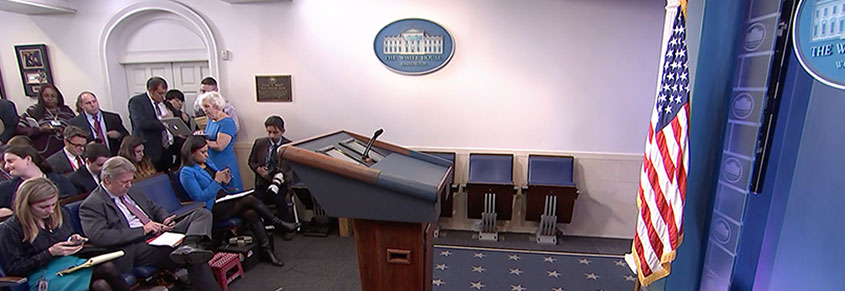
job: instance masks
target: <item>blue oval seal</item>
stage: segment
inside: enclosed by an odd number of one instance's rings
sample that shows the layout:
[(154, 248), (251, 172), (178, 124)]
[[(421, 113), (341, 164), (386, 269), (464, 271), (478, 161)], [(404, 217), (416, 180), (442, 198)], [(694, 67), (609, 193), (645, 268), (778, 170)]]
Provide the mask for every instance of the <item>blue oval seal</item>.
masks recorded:
[(390, 69), (399, 73), (413, 75), (421, 75), (431, 73), (445, 66), (451, 58), (454, 52), (454, 44), (452, 36), (441, 26), (428, 20), (412, 18), (399, 20), (391, 23), (382, 28), (376, 36), (374, 42), (375, 54), (382, 63)]
[(793, 47), (800, 63), (811, 76), (820, 82), (839, 89), (845, 89), (845, 0), (804, 0), (799, 2), (793, 24)]

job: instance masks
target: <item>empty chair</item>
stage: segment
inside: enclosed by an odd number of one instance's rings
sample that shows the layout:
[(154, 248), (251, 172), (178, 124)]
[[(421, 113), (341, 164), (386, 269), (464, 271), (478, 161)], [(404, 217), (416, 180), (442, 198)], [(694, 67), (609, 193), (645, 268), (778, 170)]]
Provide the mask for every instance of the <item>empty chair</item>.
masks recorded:
[(452, 173), (449, 179), (451, 180), (451, 191), (446, 191), (441, 199), (441, 208), (440, 217), (452, 217), (453, 207), (453, 194), (457, 191), (458, 185), (454, 184), (455, 166), (455, 152), (423, 152), (451, 162), (453, 169)]
[(516, 192), (513, 181), (513, 155), (507, 154), (470, 154), (469, 167), (469, 177), (466, 186), (466, 190), (468, 197), (467, 213), (469, 218), (481, 219), (481, 214), (484, 210), (484, 193), (492, 193), (496, 194), (495, 212), (497, 213), (497, 219), (506, 220), (511, 219), (512, 210), (513, 196)]
[(557, 222), (564, 223), (570, 223), (574, 206), (574, 202), (578, 195), (578, 191), (573, 180), (573, 157), (569, 156), (557, 156), (529, 155), (528, 166), (528, 184), (526, 188), (527, 207), (526, 212), (526, 220), (533, 221), (539, 221), (543, 213), (545, 197), (550, 196), (556, 197), (557, 203), (555, 206), (556, 210)]
[(186, 213), (200, 207), (204, 207), (204, 202), (194, 202), (183, 205), (180, 201), (173, 187), (169, 176), (163, 173), (159, 173), (154, 175), (133, 183), (135, 187), (141, 188), (147, 197), (170, 214), (179, 214)]

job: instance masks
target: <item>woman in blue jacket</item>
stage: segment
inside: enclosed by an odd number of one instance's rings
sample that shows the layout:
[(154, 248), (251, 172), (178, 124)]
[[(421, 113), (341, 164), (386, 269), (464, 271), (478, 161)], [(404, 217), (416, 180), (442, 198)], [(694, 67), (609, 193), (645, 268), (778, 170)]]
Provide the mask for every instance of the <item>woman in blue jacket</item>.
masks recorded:
[(205, 137), (196, 135), (188, 138), (182, 146), (181, 151), (183, 165), (180, 171), (180, 181), (186, 192), (194, 201), (204, 201), (208, 209), (212, 212), (214, 221), (220, 221), (236, 216), (240, 217), (246, 221), (252, 226), (256, 239), (260, 244), (267, 259), (274, 265), (283, 266), (283, 262), (275, 256), (270, 244), (262, 219), (273, 224), (276, 229), (284, 231), (292, 231), (296, 228), (295, 224), (284, 221), (273, 215), (267, 206), (251, 195), (218, 203), (214, 200), (228, 194), (224, 189), (233, 181), (229, 168), (221, 170), (208, 158), (208, 145)]

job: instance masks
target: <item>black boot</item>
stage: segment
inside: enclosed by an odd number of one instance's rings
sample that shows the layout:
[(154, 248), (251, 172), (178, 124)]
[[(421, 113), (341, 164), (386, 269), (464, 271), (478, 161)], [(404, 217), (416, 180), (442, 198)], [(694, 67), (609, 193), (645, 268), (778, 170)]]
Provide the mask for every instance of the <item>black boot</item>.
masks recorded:
[(276, 230), (282, 232), (294, 232), (300, 225), (296, 223), (287, 222), (282, 220), (277, 217), (274, 217), (271, 223), (272, 223)]
[(271, 246), (268, 239), (261, 244), (263, 255), (274, 265), (280, 267), (284, 266), (284, 262), (280, 259), (276, 257), (272, 247)]

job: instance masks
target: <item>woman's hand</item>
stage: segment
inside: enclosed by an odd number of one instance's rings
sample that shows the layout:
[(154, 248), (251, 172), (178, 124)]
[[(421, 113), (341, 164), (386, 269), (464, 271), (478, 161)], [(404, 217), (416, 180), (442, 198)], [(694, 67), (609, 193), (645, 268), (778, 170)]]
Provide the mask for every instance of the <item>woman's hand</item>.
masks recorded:
[(56, 256), (65, 256), (74, 254), (78, 252), (83, 248), (83, 244), (76, 245), (74, 246), (72, 242), (64, 241), (53, 244), (48, 250), (51, 255)]
[(215, 177), (215, 181), (221, 184), (225, 184), (228, 183), (231, 178), (230, 174), (229, 169), (223, 169), (225, 170), (218, 171), (216, 172)]

